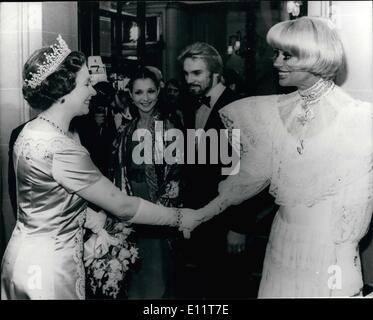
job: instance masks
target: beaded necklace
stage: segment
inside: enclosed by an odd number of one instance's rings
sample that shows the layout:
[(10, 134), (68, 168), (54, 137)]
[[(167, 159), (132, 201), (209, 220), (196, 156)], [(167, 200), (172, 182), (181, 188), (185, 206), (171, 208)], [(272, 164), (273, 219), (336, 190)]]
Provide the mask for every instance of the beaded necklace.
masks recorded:
[(42, 120), (47, 122), (55, 128), (61, 133), (66, 136), (69, 137), (68, 133), (62, 129), (54, 122), (49, 119), (44, 117), (45, 116), (40, 115), (36, 118), (38, 118)]
[(309, 88), (305, 90), (297, 90), (302, 100), (302, 112), (296, 116), (298, 120), (301, 124), (303, 128), (301, 136), (299, 139), (300, 144), (297, 148), (298, 153), (301, 155), (303, 154), (304, 146), (304, 129), (307, 123), (313, 120), (315, 117), (314, 113), (311, 107), (318, 102), (327, 94), (333, 90), (334, 86), (334, 82), (330, 80), (326, 80), (321, 78), (321, 79), (317, 81), (314, 85)]

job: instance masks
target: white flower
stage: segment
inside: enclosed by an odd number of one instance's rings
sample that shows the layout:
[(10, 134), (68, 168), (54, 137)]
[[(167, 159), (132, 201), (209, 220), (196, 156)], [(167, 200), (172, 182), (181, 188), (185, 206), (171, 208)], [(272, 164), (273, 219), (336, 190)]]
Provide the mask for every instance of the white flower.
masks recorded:
[(126, 235), (127, 236), (133, 232), (133, 229), (131, 228), (124, 228), (122, 231), (122, 233)]
[(139, 255), (138, 248), (136, 248), (132, 246), (129, 251), (130, 251), (131, 255), (131, 263), (133, 264), (139, 257)]
[(123, 245), (124, 245), (127, 238), (127, 236), (124, 232), (120, 232), (116, 234), (115, 233), (115, 238), (119, 239), (119, 240), (123, 247)]
[(112, 259), (114, 260), (109, 261), (109, 265), (112, 270), (115, 271), (118, 269), (121, 269), (121, 263), (116, 259)]
[[(129, 223), (123, 222), (119, 222), (117, 223), (116, 223), (114, 227), (114, 231), (124, 231), (122, 230), (127, 229), (126, 227), (130, 224)], [(128, 230), (129, 229), (131, 228), (128, 228)]]
[(116, 298), (119, 292), (127, 272), (130, 268), (130, 265), (134, 263), (138, 257), (138, 249), (134, 247), (132, 243), (126, 241), (127, 237), (133, 230), (132, 228), (128, 228), (126, 223), (119, 222), (115, 224), (113, 228), (114, 232), (109, 234), (119, 240), (118, 243), (113, 243), (111, 244), (108, 252), (102, 257), (94, 259), (90, 266), (88, 267), (87, 274), (89, 278), (91, 290), (95, 293), (100, 290), (102, 294)]
[(302, 4), (301, 1), (287, 1), (287, 12), (292, 14), (294, 17), (298, 16), (300, 12), (300, 5)]
[(95, 259), (92, 264), (92, 268), (95, 270), (102, 269), (103, 271), (106, 267), (107, 266), (105, 261), (104, 261), (100, 259)]
[(119, 261), (123, 262), (123, 260), (124, 260), (131, 257), (131, 254), (129, 250), (124, 248), (122, 248), (119, 253), (118, 258)]
[(123, 262), (122, 260), (122, 264), (124, 271), (130, 270), (129, 269), (129, 261), (128, 260), (124, 260)]
[(105, 273), (106, 272), (102, 269), (97, 269), (95, 270), (94, 270), (93, 274), (94, 278), (99, 279), (97, 280), (101, 280), (103, 277)]
[(116, 269), (114, 272), (110, 273), (109, 279), (111, 279), (113, 281), (118, 282), (122, 280), (123, 278), (122, 266), (121, 264), (120, 269)]

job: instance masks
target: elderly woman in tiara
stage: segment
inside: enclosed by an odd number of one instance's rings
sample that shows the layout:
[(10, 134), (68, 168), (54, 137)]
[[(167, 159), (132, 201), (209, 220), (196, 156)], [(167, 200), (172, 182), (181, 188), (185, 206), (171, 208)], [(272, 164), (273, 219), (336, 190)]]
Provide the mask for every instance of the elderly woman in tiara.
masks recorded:
[(274, 65), (278, 70), (280, 86), (295, 86), (299, 89), (291, 94), (244, 98), (221, 109), (221, 116), (228, 128), (237, 128), (241, 130), (241, 142), (232, 144), (241, 155), (240, 172), (222, 182), (219, 187), (219, 196), (197, 212), (205, 217), (203, 222), (222, 211), (228, 206), (237, 204), (254, 195), (270, 183), (270, 192), (280, 206), (273, 223), (266, 251), (258, 297), (312, 297), (359, 296), (363, 287), (359, 253), (359, 241), (365, 234), (370, 223), (373, 207), (373, 177), (372, 173), (373, 139), (372, 105), (353, 98), (332, 81), (342, 66), (344, 55), (342, 44), (338, 34), (329, 21), (319, 18), (303, 17), (295, 20), (280, 22), (272, 27), (267, 34), (267, 41), (275, 50)]
[[(26, 124), (16, 141), (13, 153), (17, 183), (17, 222), (3, 258), (1, 272), (1, 299), (85, 299), (85, 278), (83, 260), (83, 225), (105, 238), (104, 225), (106, 220), (106, 214), (87, 209), (87, 201), (104, 209), (123, 220), (141, 224), (178, 226), (182, 231), (184, 224), (189, 226), (194, 218), (191, 210), (166, 208), (135, 197), (126, 196), (101, 174), (92, 162), (87, 151), (80, 143), (79, 138), (70, 128), (70, 122), (74, 117), (87, 114), (90, 100), (96, 93), (91, 84), (85, 57), (82, 53), (71, 50), (59, 35), (57, 44), (36, 50), (25, 64), (23, 72), (23, 95), (32, 108), (36, 108), (42, 111), (37, 118)], [(110, 235), (105, 237), (110, 244)]]

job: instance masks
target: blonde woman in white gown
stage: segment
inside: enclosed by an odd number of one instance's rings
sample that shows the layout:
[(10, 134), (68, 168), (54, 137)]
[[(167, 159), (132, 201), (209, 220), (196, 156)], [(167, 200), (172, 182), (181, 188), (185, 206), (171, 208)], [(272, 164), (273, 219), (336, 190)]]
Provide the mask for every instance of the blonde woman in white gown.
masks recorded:
[(241, 158), (239, 174), (230, 176), (220, 184), (218, 197), (199, 211), (205, 221), (231, 205), (237, 204), (254, 195), (270, 183), (270, 192), (280, 206), (273, 223), (267, 247), (258, 297), (310, 297), (359, 296), (363, 287), (359, 253), (359, 242), (366, 232), (371, 219), (373, 203), (372, 194), (372, 146), (373, 129), (371, 104), (354, 99), (334, 83), (333, 79), (343, 63), (344, 56), (342, 44), (336, 32), (328, 22), (320, 18), (303, 17), (295, 20), (278, 23), (270, 29), (267, 35), (267, 41), (275, 50), (274, 67), (278, 69), (280, 86), (295, 86), (299, 89), (291, 94), (244, 98), (227, 106), (220, 111), (227, 128), (239, 128), (241, 135), (240, 146)]

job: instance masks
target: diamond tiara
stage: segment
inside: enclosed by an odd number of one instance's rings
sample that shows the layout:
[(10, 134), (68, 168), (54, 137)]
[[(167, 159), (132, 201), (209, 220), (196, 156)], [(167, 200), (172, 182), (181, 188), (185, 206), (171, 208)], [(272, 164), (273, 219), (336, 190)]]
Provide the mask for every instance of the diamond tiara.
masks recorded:
[(60, 33), (57, 38), (58, 44), (54, 44), (50, 46), (53, 52), (51, 53), (44, 53), (46, 59), (42, 64), (38, 64), (38, 69), (36, 73), (31, 72), (29, 73), (31, 77), (29, 80), (25, 78), (24, 83), (25, 85), (34, 89), (40, 85), (44, 79), (46, 79), (49, 75), (53, 73), (62, 62), (71, 52), (66, 43), (62, 38)]

